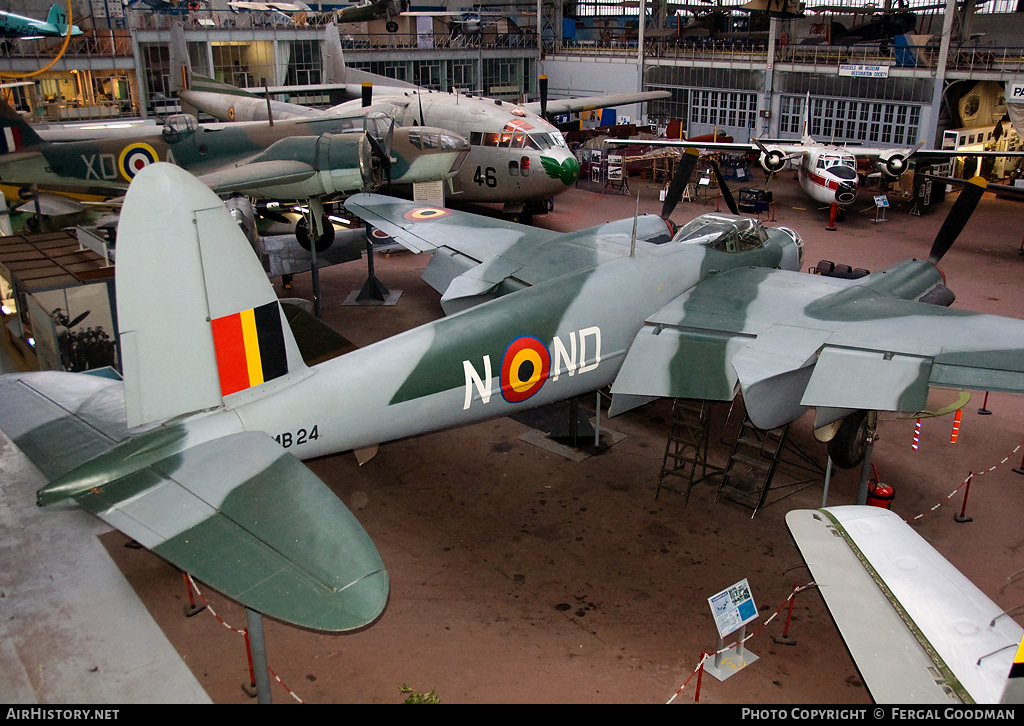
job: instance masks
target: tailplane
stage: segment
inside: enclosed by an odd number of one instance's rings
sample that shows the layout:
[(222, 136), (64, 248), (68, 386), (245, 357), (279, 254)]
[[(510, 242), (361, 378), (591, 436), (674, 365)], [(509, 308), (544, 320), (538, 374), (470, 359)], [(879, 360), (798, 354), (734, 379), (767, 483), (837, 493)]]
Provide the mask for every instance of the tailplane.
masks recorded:
[(292, 383), (307, 370), (265, 271), (222, 201), (211, 190), (187, 172), (169, 163), (154, 163), (135, 176), (126, 196), (119, 223), (116, 280), (117, 302), (125, 386), (125, 406), (129, 428), (159, 422), (187, 413), (247, 402)]

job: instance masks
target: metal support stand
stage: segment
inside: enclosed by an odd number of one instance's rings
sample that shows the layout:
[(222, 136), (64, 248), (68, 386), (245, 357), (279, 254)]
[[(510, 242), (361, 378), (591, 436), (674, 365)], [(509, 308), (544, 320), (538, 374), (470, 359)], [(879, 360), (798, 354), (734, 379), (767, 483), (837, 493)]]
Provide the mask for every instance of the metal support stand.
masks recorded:
[(367, 234), (366, 245), (368, 273), (368, 277), (356, 299), (358, 303), (367, 300), (372, 300), (382, 302), (386, 301), (390, 292), (375, 275), (374, 266), (374, 260), (372, 242), (369, 234)]
[(310, 217), (307, 228), (312, 232), (313, 241), (310, 245), (311, 263), (311, 276), (313, 299), (313, 313), (318, 320), (321, 316), (321, 304), (319, 270), (317, 257), (316, 242), (323, 233), (322, 221), (324, 217), (324, 211), (322, 201), (317, 198), (311, 198), (308, 206)]
[(706, 670), (719, 681), (723, 681), (757, 660), (758, 656), (744, 649), (744, 640), (746, 636), (746, 625), (738, 630), (737, 644), (732, 655), (724, 655), (724, 640), (720, 637), (717, 644), (715, 657), (712, 666), (706, 666)]
[(246, 639), (250, 654), (254, 694), (247, 688), (243, 689), (251, 696), (257, 697), (258, 704), (272, 704), (269, 673), (261, 613), (246, 608)]
[(871, 473), (871, 458), (873, 451), (874, 432), (870, 431), (865, 444), (865, 451), (862, 466), (861, 476), (856, 503), (860, 505), (865, 505), (866, 503)]

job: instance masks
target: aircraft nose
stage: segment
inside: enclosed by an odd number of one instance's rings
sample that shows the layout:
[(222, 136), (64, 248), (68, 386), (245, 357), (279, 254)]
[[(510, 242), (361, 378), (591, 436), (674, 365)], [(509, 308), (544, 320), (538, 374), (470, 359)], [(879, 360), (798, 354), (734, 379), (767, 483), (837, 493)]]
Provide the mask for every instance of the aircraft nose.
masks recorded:
[(835, 195), (837, 202), (841, 204), (849, 204), (856, 200), (856, 188), (854, 185), (847, 183), (842, 183), (837, 187)]
[(541, 163), (546, 174), (549, 178), (560, 181), (566, 187), (571, 186), (578, 178), (580, 170), (578, 161), (572, 153), (565, 149), (558, 153), (546, 153), (541, 155)]

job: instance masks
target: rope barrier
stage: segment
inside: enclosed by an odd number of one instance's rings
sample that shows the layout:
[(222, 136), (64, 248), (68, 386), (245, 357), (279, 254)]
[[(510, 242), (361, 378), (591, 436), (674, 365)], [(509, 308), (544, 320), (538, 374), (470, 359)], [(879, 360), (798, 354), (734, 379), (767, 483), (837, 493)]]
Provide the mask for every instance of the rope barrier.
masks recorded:
[(683, 691), (695, 675), (701, 672), (708, 657), (713, 657), (725, 653), (734, 648), (745, 643), (761, 632), (773, 621), (798, 593), (816, 586), (814, 581), (802, 586), (795, 586), (784, 602), (755, 630), (742, 639), (728, 645), (718, 651), (702, 653), (700, 661), (686, 680), (668, 700), (665, 705), (671, 704)]
[(1013, 450), (998, 463), (980, 472), (971, 472), (966, 479), (946, 496), (944, 500), (940, 501), (929, 509), (912, 518), (903, 520), (909, 523), (919, 519), (941, 507), (961, 489), (969, 484), (974, 476), (980, 476), (986, 473), (990, 473), (1006, 462), (1024, 446), (1024, 440), (1022, 440)]
[[(215, 611), (212, 606), (199, 589), (189, 573), (184, 573), (190, 587), (194, 589), (196, 593), (203, 602), (208, 610), (217, 620), (222, 625), (229, 630), (242, 635), (246, 637), (248, 651), (248, 634), (246, 629), (240, 629), (229, 624), (219, 615)], [(300, 703), (305, 703), (291, 688), (287, 686), (279, 676), (268, 666), (267, 670), (272, 677), (276, 680), (293, 699)]]

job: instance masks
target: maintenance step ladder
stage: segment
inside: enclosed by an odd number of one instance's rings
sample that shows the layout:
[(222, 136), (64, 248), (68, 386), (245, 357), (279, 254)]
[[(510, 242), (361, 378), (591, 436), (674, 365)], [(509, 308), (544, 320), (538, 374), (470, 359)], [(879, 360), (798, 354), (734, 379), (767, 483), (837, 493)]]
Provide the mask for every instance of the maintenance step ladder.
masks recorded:
[[(656, 493), (656, 499), (663, 488), (684, 495), (684, 508), (687, 503), (691, 491), (695, 486), (724, 475), (725, 468), (711, 464), (708, 459), (709, 434), (712, 402), (681, 399), (673, 399), (670, 430)], [(674, 488), (675, 479), (682, 479), (683, 485), (679, 488)]]
[[(745, 415), (716, 496), (716, 501), (723, 498), (751, 509), (751, 519), (761, 509), (822, 480), (825, 470), (823, 466), (788, 439), (790, 424), (771, 430), (757, 429)], [(769, 501), (770, 491), (773, 498)]]
[(724, 498), (752, 509), (752, 518), (764, 505), (781, 458), (788, 433), (789, 425), (771, 430), (762, 430), (754, 427), (749, 418), (745, 416), (716, 495), (716, 501)]

